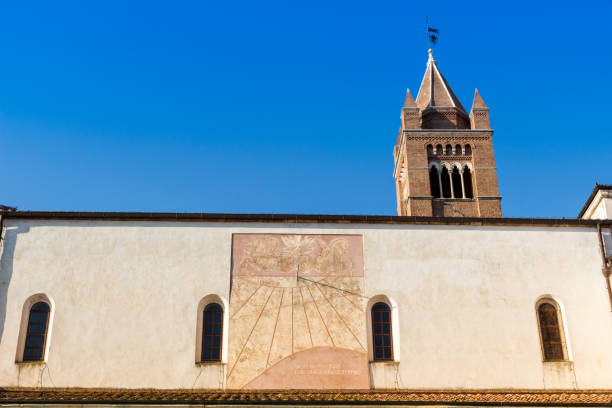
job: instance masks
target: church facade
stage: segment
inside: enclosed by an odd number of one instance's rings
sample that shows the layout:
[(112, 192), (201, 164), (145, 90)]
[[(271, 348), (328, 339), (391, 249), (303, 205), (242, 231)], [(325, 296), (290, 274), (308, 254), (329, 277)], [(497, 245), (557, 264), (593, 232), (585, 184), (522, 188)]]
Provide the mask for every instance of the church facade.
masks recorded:
[(1, 210), (0, 307), (0, 404), (5, 405), (295, 405), (424, 405), (599, 406), (612, 404), (612, 287), (612, 186), (597, 185), (576, 219), (502, 218), (488, 108), (477, 90), (469, 115), (458, 100), (431, 54), (416, 101), (408, 91), (401, 115), (402, 124), (394, 150), (398, 216), (360, 216), (138, 213), (88, 213)]

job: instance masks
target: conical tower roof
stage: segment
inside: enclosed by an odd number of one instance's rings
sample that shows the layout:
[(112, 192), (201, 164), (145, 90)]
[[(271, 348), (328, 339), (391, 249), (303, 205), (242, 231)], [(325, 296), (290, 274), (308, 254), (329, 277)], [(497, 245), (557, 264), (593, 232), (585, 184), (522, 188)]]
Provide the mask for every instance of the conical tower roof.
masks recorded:
[(417, 97), (416, 104), (422, 111), (428, 108), (433, 108), (437, 107), (444, 108), (456, 108), (466, 112), (463, 106), (438, 68), (431, 49), (429, 49), (429, 56), (426, 71), (421, 84)]

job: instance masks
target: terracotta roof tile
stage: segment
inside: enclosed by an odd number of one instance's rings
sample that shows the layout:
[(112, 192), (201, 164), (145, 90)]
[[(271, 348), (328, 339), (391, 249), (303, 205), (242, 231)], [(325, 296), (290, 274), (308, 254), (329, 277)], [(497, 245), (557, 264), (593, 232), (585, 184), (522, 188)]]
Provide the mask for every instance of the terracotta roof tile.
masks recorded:
[(562, 406), (612, 406), (612, 390), (380, 390), (338, 390), (332, 391), (298, 390), (234, 391), (188, 390), (73, 388), (28, 388), (6, 387), (0, 389), (0, 404), (10, 403), (15, 404), (25, 403), (34, 404), (72, 403), (77, 404), (110, 403), (127, 404), (131, 403), (146, 404), (185, 404), (204, 403), (221, 404), (225, 403), (240, 404), (281, 404), (285, 403), (302, 405), (315, 404), (330, 404), (339, 405), (356, 404), (423, 405), (439, 404), (462, 405)]

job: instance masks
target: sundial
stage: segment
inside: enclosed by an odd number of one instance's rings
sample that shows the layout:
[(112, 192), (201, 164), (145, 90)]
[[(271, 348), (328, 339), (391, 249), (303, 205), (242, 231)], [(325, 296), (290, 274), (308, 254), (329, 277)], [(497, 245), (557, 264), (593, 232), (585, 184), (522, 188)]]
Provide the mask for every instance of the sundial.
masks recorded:
[(363, 240), (361, 235), (251, 234), (233, 234), (233, 263), (230, 304), (227, 388), (368, 388), (365, 316), (366, 303), (364, 281)]

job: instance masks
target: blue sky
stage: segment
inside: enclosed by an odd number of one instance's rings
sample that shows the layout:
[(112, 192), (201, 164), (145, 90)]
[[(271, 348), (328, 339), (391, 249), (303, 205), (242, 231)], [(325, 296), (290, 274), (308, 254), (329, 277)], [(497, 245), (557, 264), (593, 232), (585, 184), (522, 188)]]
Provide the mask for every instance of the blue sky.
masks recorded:
[(400, 124), (399, 115), (406, 87), (416, 96), (425, 68), (427, 52), (424, 16), (442, 33), (435, 53), (438, 65), (468, 110), (476, 87), (490, 108), (504, 217), (575, 217), (596, 182), (612, 184), (612, 40), (611, 1), (567, 2), (413, 2), (409, 1), (207, 2), (67, 1), (63, 2), (3, 2), (0, 7), (0, 161), (4, 175), (0, 191), (0, 203), (31, 210), (396, 214), (392, 151)]

